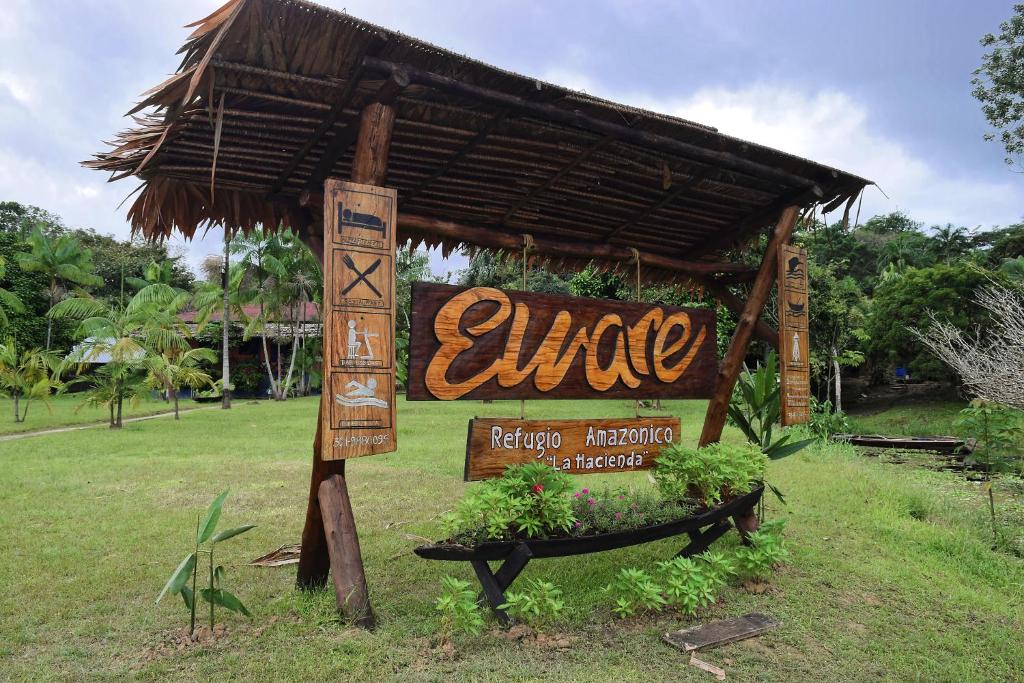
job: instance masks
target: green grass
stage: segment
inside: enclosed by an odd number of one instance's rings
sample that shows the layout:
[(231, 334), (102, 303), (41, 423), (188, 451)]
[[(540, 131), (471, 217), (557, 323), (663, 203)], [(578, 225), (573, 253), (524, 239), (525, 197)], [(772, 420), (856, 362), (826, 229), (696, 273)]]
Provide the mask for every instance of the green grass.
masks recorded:
[[(400, 403), (398, 452), (349, 462), (349, 483), (379, 627), (371, 634), (337, 622), (332, 590), (307, 595), (294, 589), (294, 567), (266, 569), (245, 566), (247, 560), (299, 538), (305, 507), (316, 402), (306, 399), (284, 403), (240, 403), (231, 411), (214, 410), (127, 425), (120, 433), (99, 429), (26, 439), (1, 445), (0, 537), (6, 550), (0, 574), (0, 679), (73, 680), (380, 680), (711, 681), (660, 641), (661, 634), (689, 623), (674, 615), (617, 622), (602, 589), (622, 566), (646, 567), (675, 553), (682, 538), (595, 555), (535, 561), (524, 576), (545, 577), (565, 589), (569, 614), (555, 627), (574, 638), (571, 650), (559, 653), (497, 639), (492, 633), (459, 639), (456, 660), (435, 658), (429, 644), (437, 624), (432, 605), (444, 573), (471, 579), (469, 566), (420, 560), (410, 553), (418, 536), (438, 537), (438, 517), (460, 497), (466, 421), (472, 414), (515, 415), (519, 404)], [(1024, 620), (1024, 561), (988, 549), (982, 496), (974, 486), (946, 473), (880, 464), (838, 445), (805, 452), (770, 465), (770, 479), (788, 494), (788, 508), (770, 501), (769, 514), (785, 517), (792, 562), (776, 575), (767, 594), (755, 595), (730, 587), (702, 619), (762, 611), (781, 619), (782, 629), (701, 655), (740, 681), (929, 681), (1022, 680), (1024, 667), (1020, 636)], [(186, 623), (187, 614), (176, 599), (152, 604), (166, 577), (188, 550), (197, 515), (221, 489), (231, 486), (221, 525), (254, 522), (258, 528), (223, 545), (218, 556), (228, 569), (228, 584), (256, 612), (254, 620), (228, 615), (229, 638), (176, 655), (151, 656), (152, 648)], [(632, 406), (624, 402), (531, 402), (527, 417), (629, 415)], [(685, 440), (695, 440), (703, 414), (701, 402), (675, 402), (669, 408), (683, 419)], [(604, 476), (605, 481), (647, 485), (645, 474)], [(729, 533), (718, 544), (732, 548), (737, 538)]]
[(856, 414), (850, 416), (851, 429), (854, 433), (865, 434), (920, 436), (945, 436), (954, 434), (953, 423), (959, 412), (968, 405), (964, 402), (936, 401), (923, 403), (917, 402), (891, 408), (882, 412), (867, 414)]
[[(93, 423), (103, 423), (109, 421), (109, 414), (106, 408), (98, 408), (81, 405), (83, 395), (72, 394), (54, 397), (45, 403), (38, 401), (31, 402), (25, 422), (15, 423), (13, 415), (13, 400), (6, 398), (0, 398), (0, 435)], [(123, 406), (123, 417), (129, 418), (171, 411), (174, 405), (148, 398), (135, 405), (126, 402)], [(200, 405), (183, 398), (180, 402), (180, 409), (185, 410)], [(19, 408), (24, 412), (24, 402)]]

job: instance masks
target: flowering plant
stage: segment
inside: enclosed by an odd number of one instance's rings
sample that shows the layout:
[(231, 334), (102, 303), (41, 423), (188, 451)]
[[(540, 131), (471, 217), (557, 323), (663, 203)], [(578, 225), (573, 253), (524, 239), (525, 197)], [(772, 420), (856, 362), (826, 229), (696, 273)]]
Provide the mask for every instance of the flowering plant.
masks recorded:
[(569, 531), (575, 521), (567, 492), (570, 487), (568, 476), (542, 463), (509, 466), (501, 478), (485, 481), (468, 493), (444, 520), (445, 531), (453, 541), (470, 545), (489, 540), (495, 541), (525, 538), (545, 537), (559, 530)]
[(663, 499), (655, 492), (650, 490), (606, 489), (595, 491), (585, 488), (573, 493), (572, 512), (575, 519), (572, 531), (574, 535), (588, 535), (621, 531), (659, 524), (684, 518), (692, 512), (692, 507), (684, 502)]
[(763, 480), (765, 469), (768, 459), (761, 450), (750, 445), (736, 446), (720, 443), (714, 443), (700, 448), (691, 448), (676, 444), (662, 451), (657, 459), (653, 475), (663, 496), (670, 500), (680, 500), (696, 495), (710, 508), (725, 499), (750, 492), (754, 484)]

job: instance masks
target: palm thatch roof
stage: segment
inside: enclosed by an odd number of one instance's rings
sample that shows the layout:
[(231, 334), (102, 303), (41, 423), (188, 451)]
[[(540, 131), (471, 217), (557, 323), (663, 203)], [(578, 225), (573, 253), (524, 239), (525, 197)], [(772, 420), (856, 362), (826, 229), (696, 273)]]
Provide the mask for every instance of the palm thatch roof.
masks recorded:
[(112, 180), (135, 175), (144, 181), (128, 212), (133, 230), (151, 238), (164, 238), (176, 230), (188, 237), (211, 223), (242, 231), (308, 226), (309, 214), (298, 202), (303, 190), (319, 191), (326, 176), (349, 177), (354, 136), (362, 108), (399, 80), (386, 184), (399, 190), (399, 236), (455, 249), (462, 240), (429, 231), (430, 220), (447, 220), (517, 237), (523, 234), (594, 247), (597, 258), (630, 248), (674, 258), (706, 260), (763, 232), (787, 205), (849, 207), (869, 181), (808, 160), (731, 137), (704, 125), (611, 102), (496, 68), (304, 0), (234, 0), (192, 25), (178, 73), (146, 93), (130, 113), (135, 123), (85, 165), (112, 173)]

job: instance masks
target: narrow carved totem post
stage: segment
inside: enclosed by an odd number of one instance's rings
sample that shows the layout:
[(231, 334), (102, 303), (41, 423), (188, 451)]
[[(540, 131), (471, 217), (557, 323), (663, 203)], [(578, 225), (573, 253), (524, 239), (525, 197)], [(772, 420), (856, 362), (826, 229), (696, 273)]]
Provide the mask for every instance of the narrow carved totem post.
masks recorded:
[(806, 251), (790, 244), (781, 244), (778, 253), (778, 283), (781, 422), (785, 426), (807, 423), (810, 418), (808, 277)]

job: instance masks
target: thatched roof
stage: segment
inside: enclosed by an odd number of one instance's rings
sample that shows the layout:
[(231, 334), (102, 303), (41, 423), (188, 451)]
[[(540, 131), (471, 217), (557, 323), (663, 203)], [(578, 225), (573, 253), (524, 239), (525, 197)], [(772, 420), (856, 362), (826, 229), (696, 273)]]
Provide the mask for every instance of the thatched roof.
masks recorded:
[[(202, 226), (216, 223), (243, 230), (303, 224), (300, 192), (321, 187), (324, 175), (348, 177), (352, 154), (350, 140), (360, 112), (397, 68), (414, 76), (394, 102), (397, 113), (386, 184), (399, 190), (399, 214), (449, 220), (508, 233), (638, 249), (681, 258), (707, 258), (766, 229), (785, 205), (848, 207), (869, 181), (811, 161), (727, 136), (707, 126), (618, 104), (495, 68), (333, 10), (299, 0), (233, 0), (192, 26), (179, 72), (145, 94), (132, 112), (136, 124), (85, 165), (112, 172), (112, 180), (136, 174), (144, 183), (128, 213), (133, 229), (154, 239), (177, 230), (190, 238)], [(457, 243), (407, 228), (404, 235), (452, 249)]]

